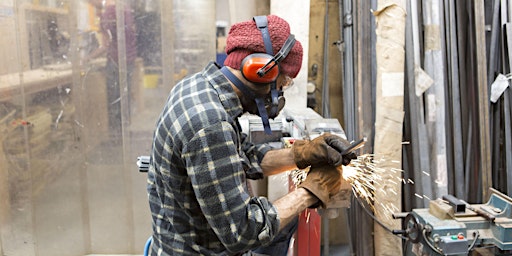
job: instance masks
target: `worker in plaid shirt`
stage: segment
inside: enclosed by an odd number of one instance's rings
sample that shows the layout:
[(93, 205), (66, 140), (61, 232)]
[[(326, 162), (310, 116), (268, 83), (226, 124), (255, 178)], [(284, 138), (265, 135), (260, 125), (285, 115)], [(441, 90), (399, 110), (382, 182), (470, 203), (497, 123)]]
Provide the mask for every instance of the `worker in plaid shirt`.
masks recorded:
[[(348, 142), (337, 136), (326, 134), (313, 140), (298, 140), (291, 148), (273, 149), (267, 145), (253, 145), (242, 132), (238, 119), (245, 112), (261, 116), (265, 129), (269, 129), (268, 118), (274, 118), (284, 105), (282, 90), (290, 84), (300, 71), (303, 51), (300, 42), (294, 40), (288, 23), (278, 16), (269, 15), (234, 24), (228, 34), (226, 51), (228, 55), (222, 67), (211, 61), (203, 70), (184, 79), (173, 87), (156, 126), (148, 176), (149, 203), (153, 221), (151, 255), (286, 255), (291, 237), (297, 225), (297, 215), (307, 207), (321, 207), (340, 190), (341, 166), (351, 160), (352, 156), (342, 156), (341, 152), (348, 146)], [(295, 190), (273, 202), (264, 197), (253, 196), (247, 184), (247, 179), (256, 179), (294, 169), (310, 167), (308, 178)], [(261, 70), (267, 63), (274, 64), (263, 76), (256, 77), (251, 73), (243, 73)], [(267, 40), (271, 41), (272, 55), (265, 46)], [(281, 59), (273, 58), (283, 52)], [(252, 63), (244, 62), (248, 59), (254, 58)], [(261, 56), (253, 53), (267, 53)]]

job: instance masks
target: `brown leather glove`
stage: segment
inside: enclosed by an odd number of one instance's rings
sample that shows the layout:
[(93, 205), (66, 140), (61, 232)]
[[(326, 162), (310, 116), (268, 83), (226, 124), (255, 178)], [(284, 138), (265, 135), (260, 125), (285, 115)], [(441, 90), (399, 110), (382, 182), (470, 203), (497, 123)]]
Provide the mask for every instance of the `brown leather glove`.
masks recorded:
[(340, 154), (349, 147), (350, 143), (346, 140), (336, 135), (328, 133), (324, 133), (324, 134), (312, 140), (297, 140), (294, 142), (292, 147), (294, 156), (294, 161), (299, 169), (303, 169), (309, 166), (327, 165), (336, 166), (349, 164), (351, 160), (358, 157), (353, 153), (345, 155)]
[(336, 167), (327, 165), (321, 166), (311, 167), (305, 180), (298, 186), (306, 189), (318, 198), (319, 202), (309, 207), (310, 208), (316, 208), (320, 206), (325, 207), (329, 201), (331, 197), (339, 192), (341, 188), (342, 171), (342, 167)]

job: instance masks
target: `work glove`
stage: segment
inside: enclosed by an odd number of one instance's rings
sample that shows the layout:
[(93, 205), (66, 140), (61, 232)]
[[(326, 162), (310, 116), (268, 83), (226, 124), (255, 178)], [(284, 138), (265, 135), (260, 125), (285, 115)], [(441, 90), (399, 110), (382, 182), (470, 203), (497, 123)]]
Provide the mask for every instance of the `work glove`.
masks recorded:
[(337, 194), (341, 190), (342, 168), (341, 166), (337, 167), (328, 165), (320, 166), (311, 167), (305, 180), (298, 186), (306, 189), (307, 190), (319, 199), (319, 201), (308, 208), (316, 208), (320, 206), (325, 207), (329, 201), (331, 197)]
[(324, 134), (312, 140), (296, 140), (292, 146), (294, 157), (294, 161), (299, 169), (303, 169), (309, 166), (328, 165), (335, 166), (344, 165), (348, 165), (352, 159), (356, 159), (358, 157), (352, 152), (342, 156), (342, 152), (346, 150), (350, 145), (348, 141), (339, 136), (325, 132)]

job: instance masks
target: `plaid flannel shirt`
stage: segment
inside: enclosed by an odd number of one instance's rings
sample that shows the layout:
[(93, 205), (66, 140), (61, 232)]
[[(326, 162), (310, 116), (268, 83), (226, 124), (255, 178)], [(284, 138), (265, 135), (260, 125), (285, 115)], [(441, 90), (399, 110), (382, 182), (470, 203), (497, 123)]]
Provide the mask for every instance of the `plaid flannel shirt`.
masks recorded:
[(259, 164), (270, 146), (250, 144), (242, 133), (238, 120), (243, 111), (240, 101), (228, 81), (222, 74), (215, 63), (209, 63), (203, 71), (184, 79), (172, 89), (162, 113), (157, 122), (154, 138), (147, 186), (153, 222), (153, 238), (152, 255), (239, 255), (252, 249), (270, 243), (276, 234), (279, 226), (279, 219), (275, 207), (265, 198), (252, 196), (247, 187), (246, 178), (256, 179), (263, 177)]

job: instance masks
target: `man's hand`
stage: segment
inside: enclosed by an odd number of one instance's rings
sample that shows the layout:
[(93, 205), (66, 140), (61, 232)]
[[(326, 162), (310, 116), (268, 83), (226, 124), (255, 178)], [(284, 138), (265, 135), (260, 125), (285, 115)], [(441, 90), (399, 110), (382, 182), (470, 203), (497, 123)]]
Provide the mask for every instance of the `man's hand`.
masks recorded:
[(319, 199), (319, 202), (309, 207), (311, 208), (315, 208), (319, 206), (325, 207), (329, 201), (332, 196), (338, 193), (341, 189), (342, 167), (337, 167), (327, 165), (321, 166), (311, 167), (305, 180), (305, 181), (300, 184), (299, 187), (304, 188), (314, 195)]
[(351, 144), (347, 141), (339, 136), (328, 133), (324, 133), (324, 134), (312, 140), (297, 140), (294, 142), (292, 147), (294, 156), (294, 161), (299, 169), (303, 169), (309, 166), (316, 167), (314, 166), (325, 165), (337, 166), (349, 164), (351, 160), (358, 157), (352, 152), (342, 156), (342, 152), (346, 150)]

